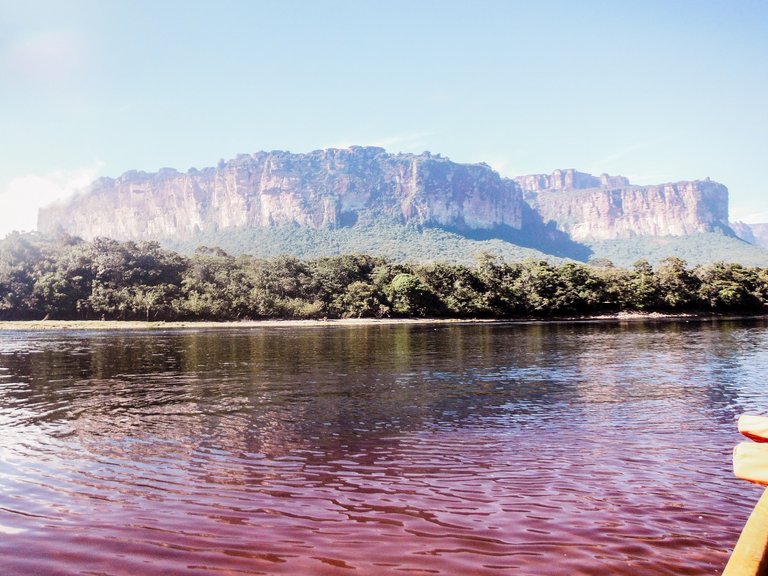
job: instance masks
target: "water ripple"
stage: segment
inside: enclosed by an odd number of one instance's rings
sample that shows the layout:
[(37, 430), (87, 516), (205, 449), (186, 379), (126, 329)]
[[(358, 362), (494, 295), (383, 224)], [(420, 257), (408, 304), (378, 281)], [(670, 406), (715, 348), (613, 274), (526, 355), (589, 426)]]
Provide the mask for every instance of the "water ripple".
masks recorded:
[(767, 405), (763, 376), (768, 370), (768, 332), (762, 323), (622, 326), (566, 325), (427, 327), (363, 327), (352, 329), (64, 335), (55, 333), (0, 336), (0, 573), (25, 574), (355, 574), (705, 574), (719, 571), (760, 490), (732, 479), (729, 458), (736, 438), (734, 416)]

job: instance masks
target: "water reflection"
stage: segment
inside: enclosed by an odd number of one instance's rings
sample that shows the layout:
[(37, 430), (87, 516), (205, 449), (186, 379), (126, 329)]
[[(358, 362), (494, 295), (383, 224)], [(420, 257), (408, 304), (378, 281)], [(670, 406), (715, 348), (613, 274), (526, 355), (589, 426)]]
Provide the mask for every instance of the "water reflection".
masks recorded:
[(88, 571), (112, 574), (188, 573), (191, 566), (209, 573), (334, 573), (353, 568), (364, 574), (398, 573), (403, 570), (444, 573), (596, 574), (700, 574), (718, 571), (756, 497), (754, 490), (731, 479), (728, 455), (736, 439), (733, 418), (745, 410), (764, 409), (768, 395), (762, 383), (768, 367), (768, 330), (765, 322), (401, 326), (134, 333), (0, 333), (0, 531), (9, 536), (0, 545), (0, 568), (4, 573), (41, 574)]

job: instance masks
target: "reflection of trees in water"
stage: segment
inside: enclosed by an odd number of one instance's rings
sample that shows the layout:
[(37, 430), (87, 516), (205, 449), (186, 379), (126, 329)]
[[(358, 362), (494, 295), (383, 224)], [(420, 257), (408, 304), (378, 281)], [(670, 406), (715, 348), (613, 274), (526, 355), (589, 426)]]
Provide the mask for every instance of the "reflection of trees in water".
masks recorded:
[[(768, 373), (768, 358), (765, 353), (768, 348), (767, 320), (763, 319), (753, 320), (716, 320), (706, 324), (708, 329), (701, 331), (701, 344), (707, 351), (706, 362), (697, 363), (695, 378), (706, 385), (701, 386), (709, 405), (719, 422), (732, 424), (737, 417), (746, 411), (768, 411), (768, 405), (764, 404), (764, 389), (765, 378)], [(755, 404), (755, 399), (763, 401)]]
[[(0, 365), (21, 384), (1, 391), (2, 399), (27, 404), (29, 422), (54, 423), (77, 434), (90, 448), (116, 446), (119, 438), (153, 438), (189, 452), (212, 449), (276, 456), (296, 450), (331, 449), (393, 437), (429, 426), (457, 426), (487, 420), (512, 429), (558, 416), (564, 404), (625, 406), (634, 401), (675, 400), (669, 406), (712, 409), (729, 418), (739, 398), (739, 381), (747, 348), (759, 344), (747, 325), (692, 323), (632, 323), (615, 326), (600, 324), (417, 325), (149, 333), (81, 335), (70, 337), (33, 335), (27, 349), (0, 352)], [(131, 449), (153, 451), (153, 442), (135, 442)], [(596, 411), (584, 409), (584, 418), (595, 417)]]
[[(456, 419), (482, 412), (487, 405), (508, 402), (512, 379), (502, 383), (507, 393), (485, 375), (511, 354), (486, 326), (445, 327), (373, 326), (347, 329), (268, 330), (247, 332), (198, 331), (185, 333), (149, 333), (85, 335), (74, 338), (42, 338), (22, 354), (3, 354), (0, 362), (26, 385), (14, 391), (19, 400), (38, 407), (38, 421), (67, 422), (83, 434), (88, 430), (101, 437), (142, 434), (179, 439), (199, 437), (210, 443), (238, 438), (246, 451), (282, 451), (309, 438), (334, 443), (341, 435), (348, 439), (416, 429), (426, 420), (439, 420), (445, 413)], [(536, 337), (519, 340), (528, 346), (536, 342)]]
[[(712, 414), (722, 423), (731, 423), (743, 410), (741, 398), (749, 381), (754, 381), (754, 362), (767, 362), (754, 357), (766, 347), (766, 321), (706, 319), (673, 322), (663, 321), (628, 322), (616, 328), (621, 332), (605, 331), (601, 326), (579, 325), (578, 329), (584, 333), (589, 346), (573, 356), (578, 358), (581, 373), (579, 393), (582, 400), (625, 405), (633, 401), (665, 401), (664, 408), (669, 419), (685, 419), (687, 413), (703, 410)], [(678, 414), (670, 414), (669, 410), (677, 410)]]

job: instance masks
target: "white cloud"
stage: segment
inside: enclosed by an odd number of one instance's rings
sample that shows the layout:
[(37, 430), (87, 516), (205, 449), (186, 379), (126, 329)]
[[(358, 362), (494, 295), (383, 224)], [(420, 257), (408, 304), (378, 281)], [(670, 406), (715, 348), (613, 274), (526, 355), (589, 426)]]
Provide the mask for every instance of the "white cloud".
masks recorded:
[(749, 224), (759, 224), (768, 222), (768, 212), (765, 211), (761, 212), (752, 212), (747, 209), (742, 209), (740, 210), (733, 210), (730, 219), (732, 221), (740, 221)]
[(30, 174), (12, 179), (8, 184), (5, 190), (0, 191), (0, 238), (12, 231), (30, 231), (36, 229), (38, 208), (53, 202), (67, 198), (76, 192), (85, 188), (95, 180), (103, 164), (99, 162), (92, 166), (66, 171), (58, 171), (43, 175)]
[(88, 68), (91, 51), (83, 35), (71, 30), (49, 30), (20, 38), (10, 46), (2, 59), (3, 66), (12, 79), (35, 85), (52, 83), (58, 85), (69, 84)]
[(515, 165), (509, 159), (497, 156), (482, 160), (498, 173), (503, 177), (512, 178), (525, 174)]

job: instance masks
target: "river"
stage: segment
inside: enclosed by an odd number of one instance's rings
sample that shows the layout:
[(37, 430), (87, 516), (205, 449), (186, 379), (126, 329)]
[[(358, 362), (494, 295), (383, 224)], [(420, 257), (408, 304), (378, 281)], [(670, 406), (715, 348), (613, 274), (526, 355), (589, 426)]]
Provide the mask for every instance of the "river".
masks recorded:
[(571, 574), (718, 574), (762, 489), (734, 479), (730, 464), (738, 414), (768, 412), (768, 321), (657, 321), (653, 322), (392, 325), (148, 331), (0, 331), (0, 573), (9, 575), (336, 574), (552, 575)]

